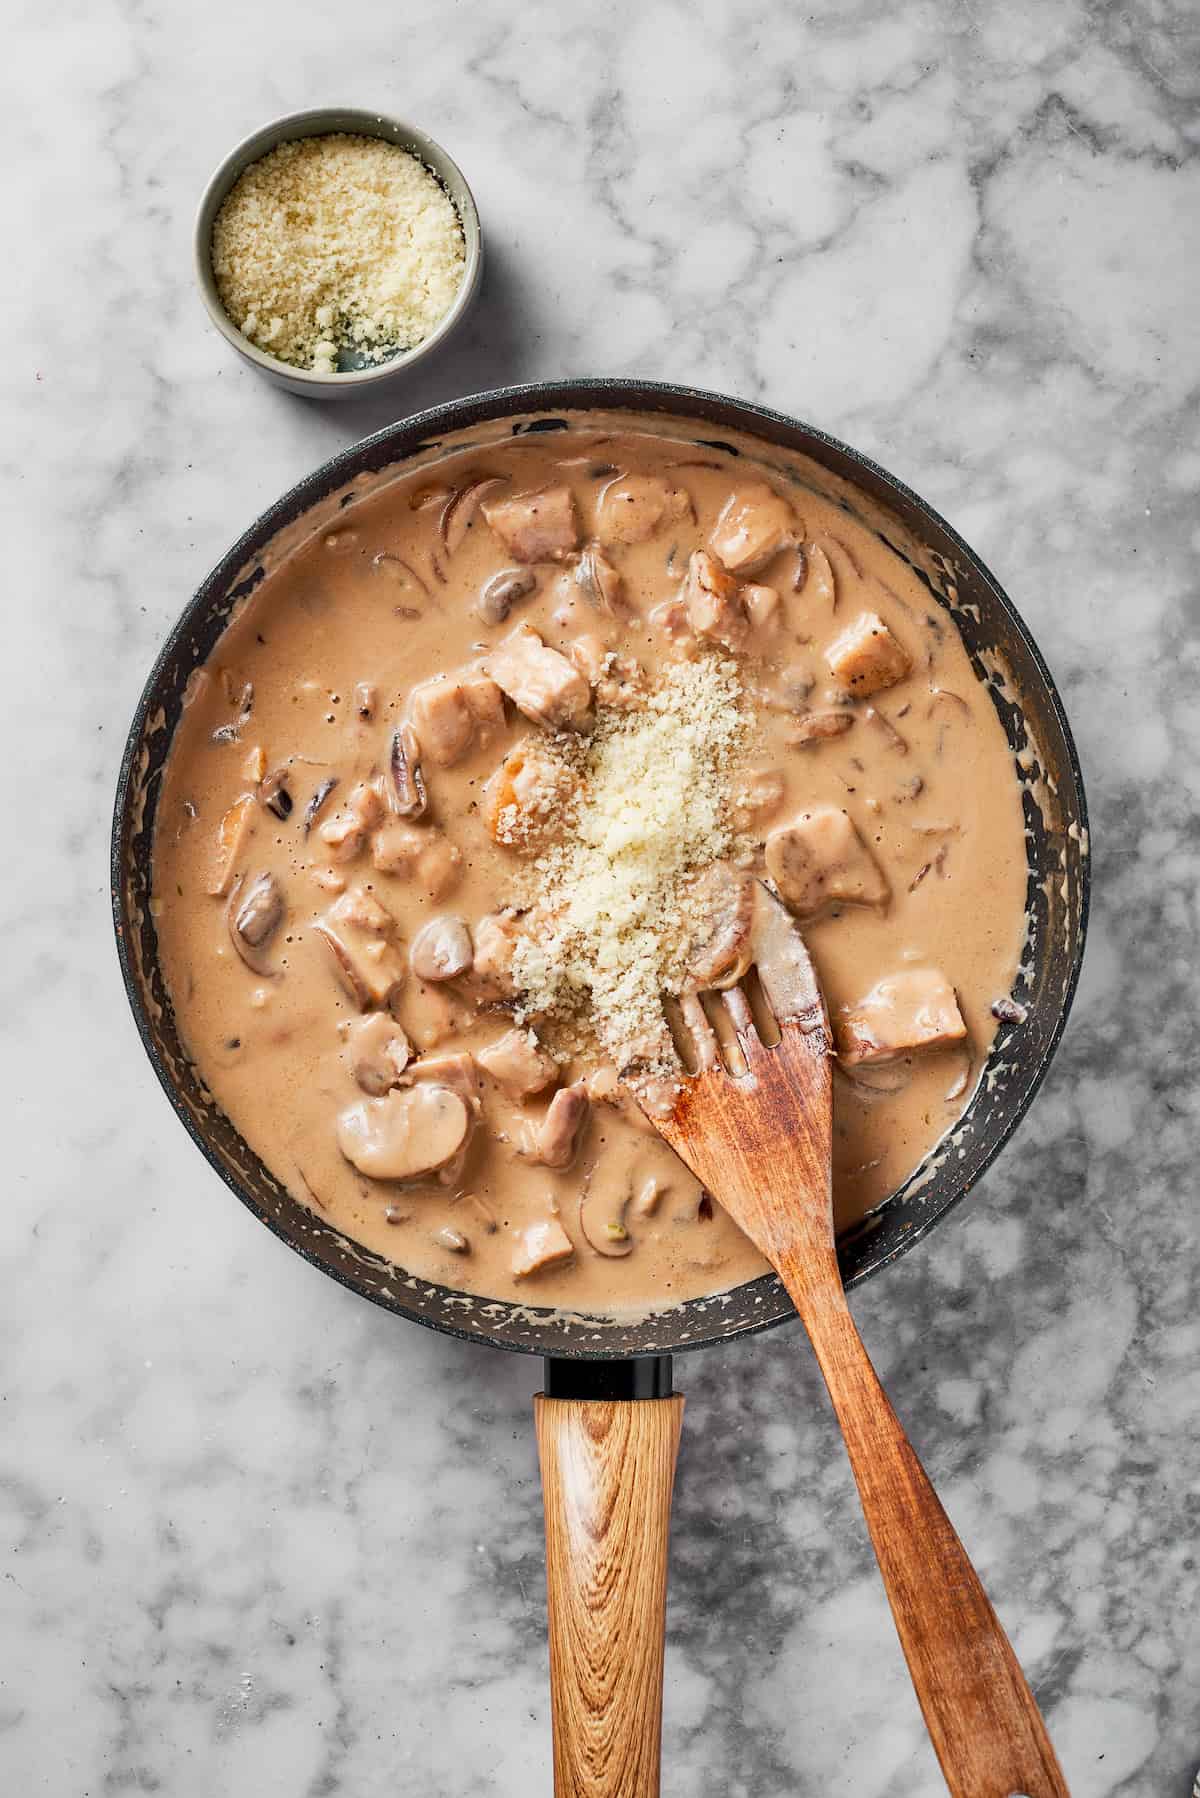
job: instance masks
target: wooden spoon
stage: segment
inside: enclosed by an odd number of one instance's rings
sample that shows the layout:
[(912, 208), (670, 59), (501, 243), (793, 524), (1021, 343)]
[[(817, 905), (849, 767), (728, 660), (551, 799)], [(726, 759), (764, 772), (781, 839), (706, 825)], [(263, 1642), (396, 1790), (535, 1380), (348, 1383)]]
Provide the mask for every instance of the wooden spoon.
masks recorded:
[[(682, 1083), (670, 1109), (638, 1095), (656, 1128), (777, 1270), (808, 1332), (836, 1412), (909, 1670), (947, 1784), (956, 1798), (1067, 1798), (1066, 1784), (1031, 1691), (977, 1575), (879, 1382), (851, 1316), (838, 1267), (832, 1209), (831, 1154), (833, 1048), (827, 1013), (807, 950), (788, 912), (762, 887), (756, 897), (755, 964), (780, 1040), (770, 1048), (760, 1035), (746, 990), (736, 985), (709, 1002), (724, 1007), (720, 1042), (696, 997), (682, 1007), (699, 1068)], [(760, 1006), (764, 1036), (774, 1035)]]

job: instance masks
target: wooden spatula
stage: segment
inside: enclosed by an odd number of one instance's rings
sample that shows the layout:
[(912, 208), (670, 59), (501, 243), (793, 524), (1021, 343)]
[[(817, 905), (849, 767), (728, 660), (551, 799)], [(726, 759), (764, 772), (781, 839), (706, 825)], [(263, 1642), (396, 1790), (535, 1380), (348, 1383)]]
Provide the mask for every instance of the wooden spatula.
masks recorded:
[(808, 1332), (836, 1412), (909, 1670), (946, 1781), (955, 1798), (1065, 1798), (1067, 1788), (1034, 1698), (982, 1586), (877, 1378), (848, 1308), (836, 1256), (831, 1190), (832, 1042), (826, 1010), (807, 950), (788, 912), (762, 887), (756, 898), (755, 965), (779, 1041), (754, 993), (763, 1029), (761, 1035), (747, 991), (737, 985), (709, 1000), (725, 1008), (720, 1042), (697, 998), (684, 1002), (683, 1019), (699, 1067), (684, 1083), (668, 1116), (646, 1111), (661, 1134), (777, 1270)]

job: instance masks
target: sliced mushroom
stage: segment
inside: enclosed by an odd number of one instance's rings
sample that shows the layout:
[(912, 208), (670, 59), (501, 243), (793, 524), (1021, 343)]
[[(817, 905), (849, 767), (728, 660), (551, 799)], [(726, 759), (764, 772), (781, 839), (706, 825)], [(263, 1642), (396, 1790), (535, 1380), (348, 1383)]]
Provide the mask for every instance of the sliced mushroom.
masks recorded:
[(450, 1227), (446, 1226), (438, 1229), (434, 1234), (433, 1240), (439, 1246), (455, 1254), (468, 1254), (470, 1247), (469, 1240), (463, 1233)]
[(433, 983), (450, 980), (466, 972), (473, 962), (473, 947), (469, 928), (462, 918), (454, 914), (444, 914), (433, 918), (418, 932), (411, 945), (409, 955), (412, 972), (419, 979)]
[(629, 1190), (616, 1190), (605, 1180), (589, 1182), (580, 1199), (579, 1221), (582, 1235), (592, 1249), (604, 1258), (622, 1258), (628, 1256), (635, 1245), (624, 1220), (630, 1196)]
[(800, 597), (819, 611), (832, 613), (836, 608), (838, 595), (834, 571), (826, 551), (818, 544), (812, 543), (804, 546), (804, 579), (799, 589)]
[(345, 1058), (353, 1078), (362, 1089), (373, 1096), (380, 1096), (395, 1086), (409, 1063), (410, 1045), (402, 1027), (386, 1012), (375, 1012), (349, 1022), (342, 1027), (345, 1043)]
[(359, 1100), (341, 1112), (337, 1121), (337, 1141), (342, 1154), (362, 1173), (377, 1180), (410, 1180), (431, 1174), (451, 1161), (466, 1143), (471, 1121), (468, 1107), (460, 1095), (448, 1088), (432, 1084), (421, 1084), (391, 1091), (382, 1097)]
[(403, 605), (398, 608), (404, 615), (420, 616), (420, 612), (411, 602), (420, 599), (425, 600), (429, 598), (429, 590), (426, 583), (412, 566), (388, 550), (374, 556), (372, 563), (374, 572), (389, 583), (396, 591), (397, 598), (409, 601), (410, 605)]
[(590, 1103), (585, 1083), (579, 1082), (562, 1089), (555, 1094), (542, 1121), (535, 1131), (532, 1158), (549, 1167), (559, 1169), (567, 1168), (574, 1158), (580, 1134), (590, 1109)]
[(787, 728), (786, 740), (790, 747), (810, 747), (816, 743), (844, 735), (854, 724), (854, 713), (847, 708), (822, 711), (812, 711), (798, 717), (794, 723)]
[(285, 768), (279, 768), (265, 775), (258, 786), (258, 797), (261, 804), (281, 821), (286, 821), (293, 811), (294, 801), (287, 784), (289, 771)]
[(404, 1083), (425, 1082), (447, 1087), (459, 1094), (467, 1105), (473, 1119), (480, 1111), (479, 1094), (481, 1085), (475, 1058), (470, 1051), (460, 1050), (434, 1055), (424, 1054), (409, 1066)]
[(306, 806), (303, 819), (303, 835), (308, 836), (316, 819), (324, 805), (338, 784), (338, 776), (330, 776), (321, 783), (310, 798)]
[(475, 612), (486, 625), (497, 625), (506, 621), (513, 606), (534, 591), (538, 579), (531, 568), (501, 570), (485, 583), (476, 602)]
[(591, 604), (598, 610), (614, 616), (623, 616), (629, 612), (625, 601), (623, 576), (596, 545), (591, 545), (583, 551), (575, 568), (575, 580)]
[(284, 914), (283, 894), (273, 875), (264, 872), (246, 887), (241, 877), (234, 883), (226, 910), (230, 939), (238, 955), (251, 970), (262, 976), (275, 977), (276, 972), (268, 966), (260, 952), (278, 928)]
[(416, 818), (424, 815), (428, 806), (428, 799), (419, 759), (419, 744), (411, 726), (404, 724), (392, 736), (389, 758), (389, 774), (392, 788), (394, 808), (401, 817)]
[(443, 544), (448, 554), (454, 554), (463, 542), (483, 499), (509, 484), (509, 477), (485, 477), (455, 491), (444, 506), (439, 519), (439, 530)]

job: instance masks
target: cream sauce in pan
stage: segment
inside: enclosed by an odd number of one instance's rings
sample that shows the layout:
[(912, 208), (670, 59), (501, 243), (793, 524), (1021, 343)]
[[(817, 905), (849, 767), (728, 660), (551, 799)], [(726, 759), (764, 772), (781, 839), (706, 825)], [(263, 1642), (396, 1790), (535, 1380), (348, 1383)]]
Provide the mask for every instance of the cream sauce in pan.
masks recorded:
[[(836, 1214), (844, 1225), (894, 1192), (967, 1106), (1024, 942), (1026, 863), (1018, 776), (999, 722), (947, 614), (886, 544), (825, 499), (741, 458), (641, 432), (554, 432), (467, 452), (387, 483), (294, 551), (257, 586), (194, 681), (166, 769), (155, 842), (154, 906), (162, 958), (182, 1039), (218, 1104), (291, 1192), (355, 1238), (418, 1275), (481, 1295), (596, 1311), (640, 1310), (728, 1288), (763, 1271), (758, 1255), (649, 1128), (615, 1074), (624, 1061), (670, 1075), (671, 1042), (632, 1007), (601, 1001), (602, 964), (622, 947), (609, 931), (586, 943), (596, 863), (574, 860), (590, 785), (638, 763), (602, 752), (606, 737), (638, 730), (655, 704), (701, 718), (698, 760), (671, 754), (671, 879), (642, 934), (679, 909), (680, 928), (662, 930), (663, 980), (683, 992), (739, 974), (738, 906), (752, 875), (769, 877), (801, 920), (839, 1038), (834, 1139)], [(551, 987), (530, 978), (568, 893), (584, 921), (572, 947), (596, 991), (596, 1016), (541, 1011)], [(563, 867), (590, 870), (578, 893), (561, 884)], [(646, 786), (626, 796), (637, 810), (652, 805)]]

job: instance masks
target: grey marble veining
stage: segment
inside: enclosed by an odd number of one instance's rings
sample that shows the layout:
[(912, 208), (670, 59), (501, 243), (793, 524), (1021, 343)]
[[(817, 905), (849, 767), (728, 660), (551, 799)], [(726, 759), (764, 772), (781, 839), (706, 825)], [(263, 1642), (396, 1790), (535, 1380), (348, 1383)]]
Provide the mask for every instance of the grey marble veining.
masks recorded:
[[(194, 583), (261, 506), (340, 443), (430, 400), (526, 377), (626, 372), (709, 384), (800, 413), (873, 453), (956, 522), (1017, 598), (1062, 685), (1083, 755), (1093, 813), (1095, 920), (1076, 1013), (1050, 1080), (1015, 1142), (958, 1215), (854, 1301), (878, 1366), (1014, 1634), (1080, 1798), (1185, 1798), (1199, 1757), (1197, 1531), (1200, 1310), (1196, 1302), (1198, 625), (1200, 306), (1200, 14), (1184, 0), (819, 4), (432, 5), (341, 17), (316, 7), (77, 4), (9, 11), (0, 91), (5, 269), (0, 458), (8, 667), (1, 723), (7, 773), (0, 1052), (6, 1100), (0, 1444), (0, 1789), (11, 1794), (397, 1798), (543, 1792), (549, 1783), (540, 1521), (529, 1405), (537, 1364), (446, 1342), (371, 1310), (288, 1254), (221, 1189), (167, 1111), (127, 1018), (111, 944), (104, 855), (124, 724), (155, 649)], [(810, 1355), (794, 1328), (680, 1363), (689, 1406), (676, 1509), (667, 1667), (665, 1792), (683, 1798), (923, 1798), (940, 1790)], [(462, 336), (394, 397), (326, 410), (276, 393), (236, 363), (206, 323), (189, 281), (189, 218), (206, 174), (232, 142), (273, 112), (341, 98), (405, 112), (446, 142), (474, 185), (489, 246), (484, 297)]]

